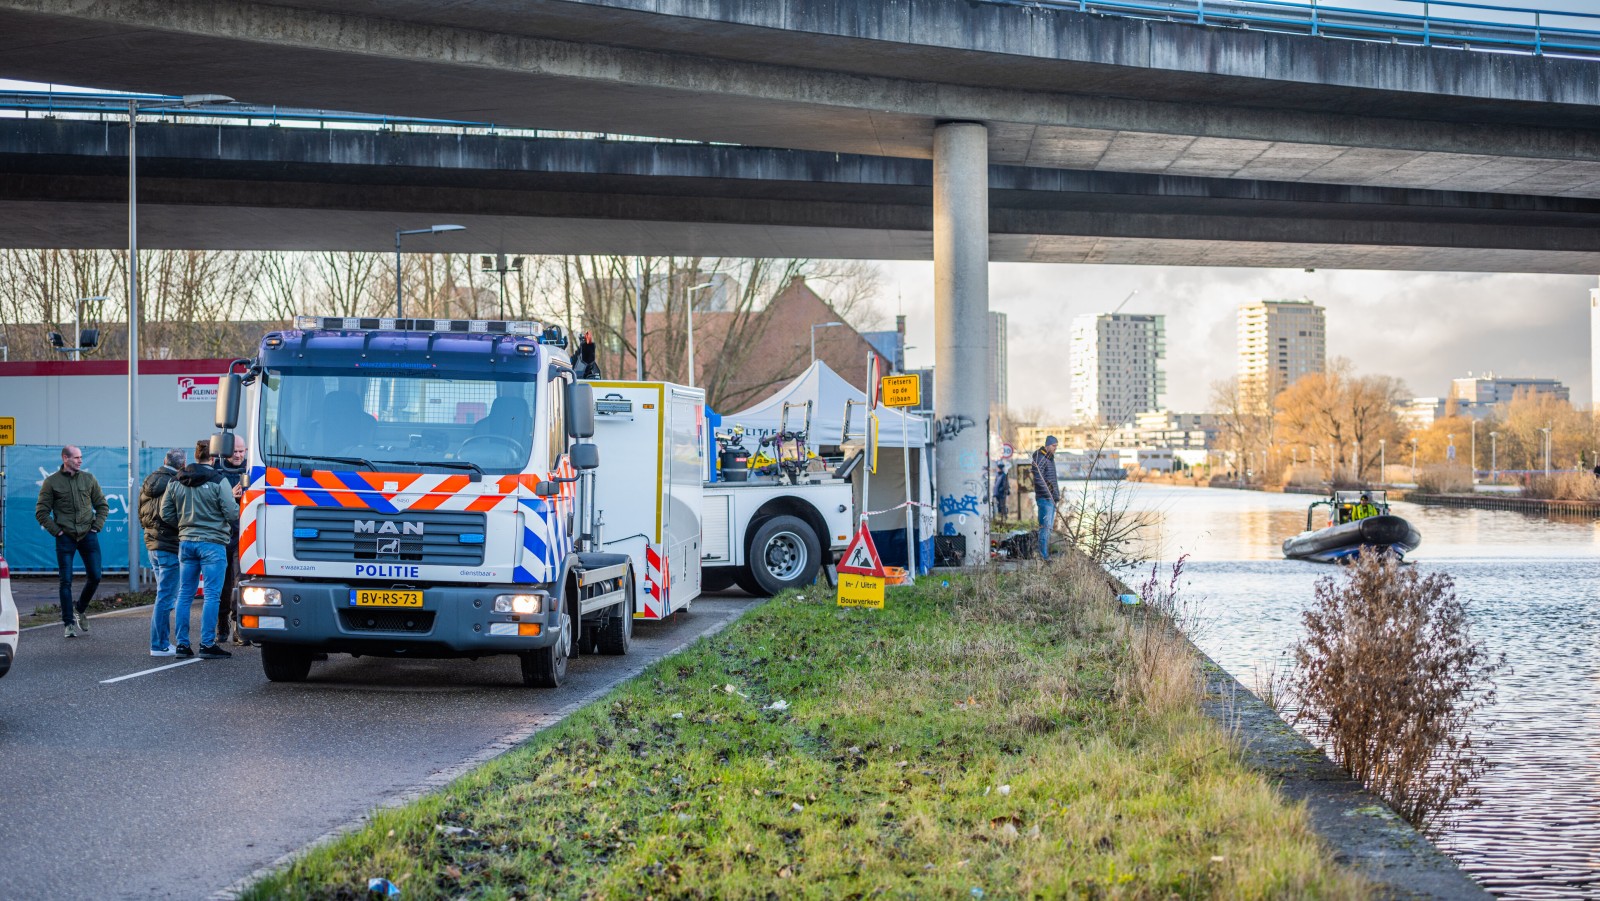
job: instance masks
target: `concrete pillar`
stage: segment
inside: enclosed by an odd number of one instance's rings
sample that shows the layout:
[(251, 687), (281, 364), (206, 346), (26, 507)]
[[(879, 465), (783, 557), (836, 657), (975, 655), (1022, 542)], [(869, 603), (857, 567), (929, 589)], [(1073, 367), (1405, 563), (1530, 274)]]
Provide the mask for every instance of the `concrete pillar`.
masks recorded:
[(936, 126), (934, 135), (933, 172), (933, 230), (935, 289), (935, 358), (936, 472), (941, 534), (965, 536), (967, 565), (988, 564), (990, 498), (987, 462), (988, 375), (988, 164), (986, 127), (981, 123), (957, 122)]

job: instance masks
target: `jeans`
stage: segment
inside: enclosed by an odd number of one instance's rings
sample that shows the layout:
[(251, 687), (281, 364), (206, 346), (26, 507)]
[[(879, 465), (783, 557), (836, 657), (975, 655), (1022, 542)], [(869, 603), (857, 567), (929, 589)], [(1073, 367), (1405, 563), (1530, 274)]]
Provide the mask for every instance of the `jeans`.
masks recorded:
[(1053, 528), (1056, 508), (1056, 501), (1044, 498), (1036, 498), (1039, 520), (1038, 546), (1041, 559), (1049, 559), (1049, 537)]
[(238, 545), (236, 541), (226, 545), (226, 574), (222, 584), (216, 622), (217, 633), (225, 638), (231, 631), (230, 620), (235, 612), (233, 600), (237, 589), (238, 575)]
[[(72, 625), (74, 621), (74, 611), (85, 612), (101, 580), (101, 552), (98, 533), (90, 532), (78, 540), (63, 532), (56, 536), (56, 551), (59, 575), (59, 600), (63, 624)], [(73, 562), (75, 553), (82, 558), (86, 576), (85, 585), (75, 608), (72, 599)]]
[(179, 554), (180, 566), (176, 618), (176, 637), (179, 644), (188, 644), (193, 597), (197, 586), (203, 576), (204, 600), (201, 618), (201, 646), (206, 647), (214, 645), (216, 640), (216, 622), (222, 584), (226, 573), (226, 546), (220, 543), (192, 541), (181, 541)]
[(180, 576), (179, 553), (170, 551), (156, 550), (150, 552), (151, 563), (156, 579), (156, 601), (152, 614), (150, 637), (151, 650), (163, 650), (172, 643), (172, 618), (178, 591)]

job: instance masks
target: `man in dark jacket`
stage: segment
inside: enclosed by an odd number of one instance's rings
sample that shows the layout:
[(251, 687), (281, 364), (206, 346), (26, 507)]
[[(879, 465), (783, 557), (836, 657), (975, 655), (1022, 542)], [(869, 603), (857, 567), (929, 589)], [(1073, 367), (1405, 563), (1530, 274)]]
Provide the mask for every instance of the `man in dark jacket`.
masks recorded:
[[(219, 643), (227, 640), (232, 633), (235, 645), (244, 646), (249, 643), (239, 638), (235, 628), (235, 593), (237, 589), (240, 524), (237, 516), (231, 523), (230, 541), (227, 547), (227, 574), (222, 587), (217, 622), (217, 634)], [(218, 469), (228, 484), (236, 502), (241, 504), (247, 472), (248, 447), (245, 442), (236, 438), (233, 454), (221, 462)]]
[[(66, 638), (72, 638), (89, 630), (85, 613), (99, 584), (101, 573), (101, 552), (98, 536), (106, 521), (109, 507), (97, 479), (82, 468), (83, 454), (77, 446), (66, 446), (61, 451), (62, 467), (42, 482), (36, 505), (36, 518), (41, 527), (55, 536), (59, 578), (59, 601)], [(75, 608), (72, 597), (73, 560), (75, 555), (82, 557), (86, 578), (84, 587)]]
[(1008, 501), (1010, 490), (1009, 480), (1005, 463), (1000, 463), (997, 468), (997, 472), (994, 484), (994, 497), (997, 517), (1003, 521), (1008, 515)]
[(152, 613), (150, 647), (151, 657), (168, 657), (176, 655), (171, 641), (173, 612), (177, 596), (179, 576), (179, 530), (162, 520), (160, 512), (164, 494), (169, 484), (185, 466), (185, 453), (180, 447), (167, 450), (163, 466), (146, 477), (141, 488), (138, 511), (156, 580), (156, 602)]
[(222, 584), (226, 573), (226, 549), (230, 535), (230, 522), (238, 519), (239, 507), (221, 474), (212, 465), (208, 441), (197, 442), (195, 453), (196, 463), (189, 465), (168, 485), (162, 500), (161, 519), (179, 529), (180, 580), (178, 589), (176, 629), (178, 642), (175, 656), (194, 657), (188, 643), (189, 623), (194, 593), (203, 575), (204, 597), (201, 624), (202, 632), (199, 656), (210, 659), (232, 657), (231, 653), (217, 646), (215, 628)]
[(1041, 559), (1049, 560), (1048, 544), (1055, 518), (1056, 506), (1059, 499), (1059, 485), (1054, 459), (1058, 439), (1053, 435), (1047, 437), (1043, 446), (1032, 454), (1033, 482), (1039, 522), (1038, 545)]

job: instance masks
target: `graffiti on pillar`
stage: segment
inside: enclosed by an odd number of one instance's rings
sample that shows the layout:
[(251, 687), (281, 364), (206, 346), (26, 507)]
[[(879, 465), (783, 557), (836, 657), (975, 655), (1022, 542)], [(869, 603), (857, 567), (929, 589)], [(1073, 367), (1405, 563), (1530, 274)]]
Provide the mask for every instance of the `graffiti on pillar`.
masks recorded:
[(966, 416), (950, 415), (938, 420), (936, 427), (937, 440), (941, 442), (951, 440), (958, 436), (962, 431), (975, 425), (974, 419)]
[(983, 467), (984, 461), (983, 456), (976, 452), (971, 450), (967, 450), (962, 453), (958, 459), (958, 463), (959, 469), (963, 472), (974, 472), (978, 471)]
[(958, 534), (954, 522), (946, 522), (943, 528), (943, 534), (947, 536), (954, 536)]
[(952, 495), (945, 495), (940, 498), (940, 512), (942, 516), (947, 517), (970, 514), (975, 515), (980, 514), (979, 499), (976, 495), (970, 493), (959, 497)]

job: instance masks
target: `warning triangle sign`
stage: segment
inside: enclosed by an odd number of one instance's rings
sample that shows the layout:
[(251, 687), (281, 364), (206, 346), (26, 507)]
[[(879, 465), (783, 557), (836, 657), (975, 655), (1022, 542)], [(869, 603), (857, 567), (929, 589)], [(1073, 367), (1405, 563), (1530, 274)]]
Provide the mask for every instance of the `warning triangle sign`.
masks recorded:
[(879, 556), (865, 523), (862, 523), (836, 568), (836, 572), (882, 578), (886, 575)]

